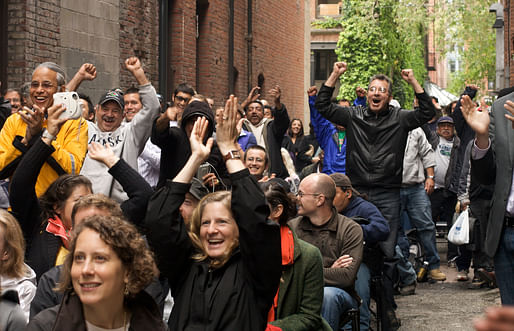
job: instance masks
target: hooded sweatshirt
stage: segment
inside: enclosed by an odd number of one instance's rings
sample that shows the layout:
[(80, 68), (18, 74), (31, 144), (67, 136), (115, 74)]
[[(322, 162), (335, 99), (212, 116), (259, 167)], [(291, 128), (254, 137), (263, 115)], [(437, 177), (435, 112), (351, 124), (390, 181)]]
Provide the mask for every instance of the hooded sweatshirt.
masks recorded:
[(4, 293), (10, 290), (15, 290), (18, 294), (20, 305), (28, 323), (30, 311), (30, 305), (36, 293), (36, 274), (28, 265), (24, 264), (26, 269), (25, 275), (19, 278), (13, 278), (5, 276), (0, 275), (0, 296)]

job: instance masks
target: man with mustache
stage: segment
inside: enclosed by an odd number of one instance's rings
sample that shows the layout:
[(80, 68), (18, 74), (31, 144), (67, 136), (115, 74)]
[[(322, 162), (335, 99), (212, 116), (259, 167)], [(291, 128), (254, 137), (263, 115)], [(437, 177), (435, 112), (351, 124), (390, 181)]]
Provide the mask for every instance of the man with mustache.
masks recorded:
[[(114, 154), (124, 160), (134, 169), (138, 170), (137, 159), (143, 150), (151, 132), (152, 123), (159, 113), (160, 105), (154, 88), (146, 76), (138, 58), (132, 57), (125, 60), (125, 65), (137, 82), (143, 108), (135, 115), (131, 121), (122, 125), (123, 119), (124, 102), (123, 93), (118, 89), (108, 91), (101, 97), (96, 114), (96, 123), (89, 122), (89, 132), (88, 143), (96, 142), (113, 150)], [(94, 193), (101, 193), (119, 202), (129, 199), (121, 186), (108, 172), (108, 168), (102, 163), (87, 156), (85, 160), (81, 173), (91, 179)]]

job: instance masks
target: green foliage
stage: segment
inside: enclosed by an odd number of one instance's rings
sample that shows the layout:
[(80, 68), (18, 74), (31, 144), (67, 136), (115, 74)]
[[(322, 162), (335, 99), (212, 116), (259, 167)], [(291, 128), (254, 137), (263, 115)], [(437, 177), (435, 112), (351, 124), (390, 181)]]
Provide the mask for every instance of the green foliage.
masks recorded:
[(427, 74), (424, 63), (424, 47), (423, 40), (425, 32), (426, 16), (426, 11), (423, 6), (424, 0), (410, 0), (414, 5), (409, 7), (396, 0), (384, 0), (380, 1), (364, 0), (346, 0), (344, 4), (346, 10), (344, 19), (341, 23), (342, 27), (336, 51), (339, 60), (348, 63), (348, 70), (341, 77), (341, 84), (339, 96), (350, 100), (355, 98), (355, 90), (356, 86), (367, 87), (369, 78), (376, 74), (385, 74), (393, 79), (393, 97), (399, 101), (401, 105), (410, 105), (414, 95), (412, 89), (401, 78), (400, 73), (402, 69), (412, 68), (418, 81), (422, 84)]
[(491, 28), (495, 18), (494, 14), (489, 13), (489, 7), (497, 0), (455, 0), (451, 2), (444, 2), (435, 8), (435, 17), (438, 18), (435, 25), (436, 31), (436, 40), (441, 56), (446, 56), (455, 49), (459, 49), (459, 58), (461, 62), (461, 70), (451, 75), (448, 90), (453, 93), (460, 94), (466, 84), (474, 84), (486, 89), (484, 77), (494, 80), (495, 72), (495, 30)]
[(342, 18), (340, 17), (332, 17), (326, 16), (324, 19), (318, 20), (311, 22), (311, 26), (314, 28), (319, 29), (324, 29), (341, 28)]

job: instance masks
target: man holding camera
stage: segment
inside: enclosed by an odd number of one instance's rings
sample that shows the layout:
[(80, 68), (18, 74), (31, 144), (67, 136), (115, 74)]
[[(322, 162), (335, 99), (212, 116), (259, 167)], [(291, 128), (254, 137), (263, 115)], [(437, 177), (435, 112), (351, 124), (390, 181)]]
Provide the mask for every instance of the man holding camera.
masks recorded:
[[(67, 173), (79, 173), (85, 157), (87, 143), (88, 125), (84, 119), (68, 119), (59, 130), (58, 126), (49, 124), (46, 119), (61, 109), (61, 104), (54, 104), (54, 93), (65, 91), (65, 73), (63, 69), (53, 62), (46, 62), (39, 65), (33, 72), (30, 87), (30, 98), (33, 105), (32, 110), (26, 107), (9, 117), (6, 122), (0, 134), (0, 179), (8, 178), (12, 175), (23, 156), (34, 144), (39, 138), (48, 138), (55, 150), (42, 167), (36, 183), (36, 194), (39, 196), (44, 193), (50, 184), (61, 175)], [(87, 74), (82, 67), (87, 80), (92, 74), (96, 75), (96, 71)], [(67, 113), (73, 109), (66, 109)]]
[[(141, 110), (135, 115), (131, 121), (122, 125), (124, 109), (124, 100), (122, 91), (118, 89), (109, 90), (101, 97), (96, 114), (96, 123), (89, 123), (89, 131), (88, 144), (95, 142), (111, 149), (117, 157), (121, 158), (133, 168), (138, 170), (137, 159), (143, 150), (146, 142), (150, 136), (153, 121), (158, 116), (160, 107), (156, 92), (145, 74), (139, 59), (135, 57), (130, 57), (125, 62), (125, 66), (135, 78), (139, 86), (139, 93), (143, 106)], [(88, 177), (92, 183), (94, 192), (104, 194), (119, 202), (126, 201), (128, 197), (121, 186), (109, 173), (106, 165), (87, 156), (80, 174)]]

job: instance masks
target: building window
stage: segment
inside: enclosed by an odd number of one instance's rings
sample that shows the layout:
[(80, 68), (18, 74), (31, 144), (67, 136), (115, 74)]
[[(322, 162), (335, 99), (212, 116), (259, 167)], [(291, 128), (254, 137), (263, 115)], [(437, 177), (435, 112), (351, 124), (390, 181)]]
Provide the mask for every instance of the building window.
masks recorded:
[(316, 11), (316, 18), (322, 18), (328, 16), (339, 16), (341, 13), (341, 0), (317, 0)]
[(337, 61), (337, 56), (333, 50), (314, 50), (315, 62), (315, 73), (314, 71), (315, 80), (326, 80), (332, 70), (333, 63)]

